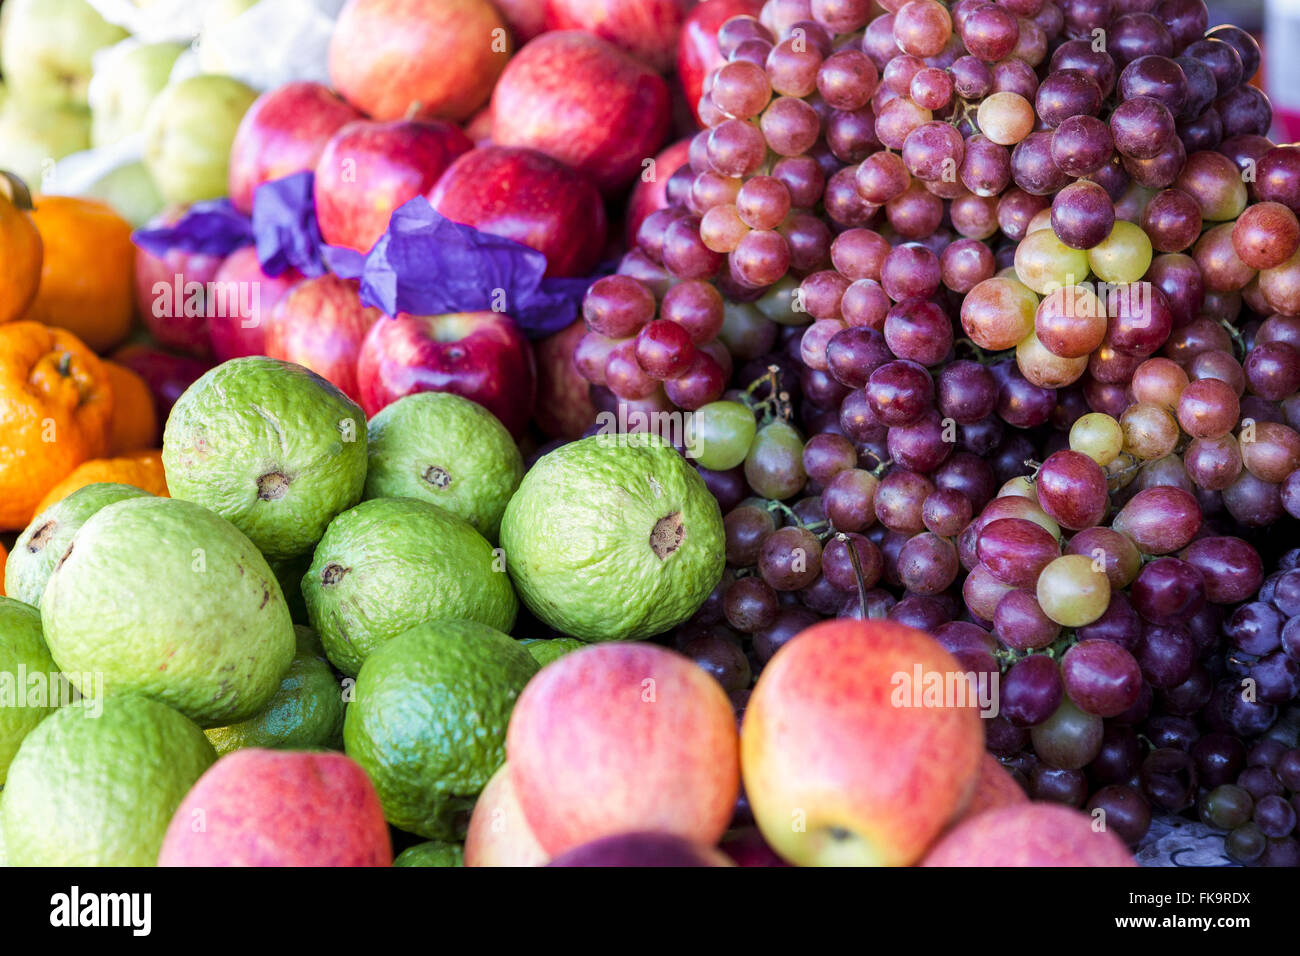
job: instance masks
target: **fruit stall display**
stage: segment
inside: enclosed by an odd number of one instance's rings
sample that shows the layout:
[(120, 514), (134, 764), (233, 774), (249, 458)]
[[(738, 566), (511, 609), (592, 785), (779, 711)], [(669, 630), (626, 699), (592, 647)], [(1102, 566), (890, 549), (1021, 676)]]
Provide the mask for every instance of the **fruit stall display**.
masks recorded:
[[(1275, 142), (1256, 38), (1213, 20), (1204, 0), (230, 0), (206, 3), (3, 0), (0, 40), (0, 863), (9, 865), (648, 866), (1127, 866), (1168, 863), (1170, 842), (1192, 833), (1206, 864), (1300, 865), (1300, 185), (1300, 147)], [(252, 41), (284, 35), (294, 44), (278, 59)]]

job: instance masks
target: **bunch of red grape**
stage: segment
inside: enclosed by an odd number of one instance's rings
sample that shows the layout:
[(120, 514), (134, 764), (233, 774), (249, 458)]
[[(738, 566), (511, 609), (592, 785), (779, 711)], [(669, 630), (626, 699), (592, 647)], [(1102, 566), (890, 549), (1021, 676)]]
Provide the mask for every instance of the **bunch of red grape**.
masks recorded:
[(1269, 865), (1300, 864), (1292, 785), (1299, 773), (1300, 630), (1289, 632), (1295, 555), (1282, 555), (1300, 499), (1300, 148), (1270, 142), (1271, 106), (1250, 80), (1260, 67), (1256, 41), (1235, 26), (1209, 28), (1204, 0), (768, 0), (760, 16), (729, 19), (717, 36), (725, 63), (707, 80), (688, 161), (667, 183), (667, 206), (646, 217), (617, 275), (594, 284), (583, 312), (589, 329), (574, 359), (604, 409), (691, 412), (690, 455), (724, 512), (728, 568), (712, 597), (671, 639), (719, 679), (741, 711), (754, 677), (785, 641), (823, 617), (886, 617), (933, 633), (970, 672), (998, 678), (1000, 715), (986, 722), (987, 745), (1036, 797), (1104, 811), (1110, 827), (1136, 845), (1156, 813), (1192, 813), (1226, 831), (1234, 859)]

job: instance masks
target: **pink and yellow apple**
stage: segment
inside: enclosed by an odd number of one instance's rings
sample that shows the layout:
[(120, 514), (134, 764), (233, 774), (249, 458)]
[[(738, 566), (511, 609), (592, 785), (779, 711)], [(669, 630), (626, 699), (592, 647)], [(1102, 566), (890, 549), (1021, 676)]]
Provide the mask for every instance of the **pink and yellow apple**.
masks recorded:
[(987, 811), (966, 819), (941, 838), (927, 853), (921, 865), (931, 867), (1136, 867), (1136, 862), (1120, 837), (1100, 825), (1091, 816), (1058, 803), (1023, 802)]
[(390, 866), (393, 858), (390, 837), (376, 791), (363, 769), (344, 754), (284, 751), (249, 748), (230, 753), (213, 765), (195, 784), (175, 812), (159, 853), (159, 866), (229, 866), (261, 867)]
[(529, 867), (545, 865), (550, 859), (529, 828), (512, 787), (507, 762), (495, 773), (478, 797), (471, 816), (464, 845), (464, 861), (466, 867)]
[(732, 816), (739, 788), (738, 753), (734, 713), (722, 686), (689, 659), (663, 647), (641, 643), (605, 643), (574, 651), (549, 664), (530, 681), (517, 701), (507, 732), (507, 754), (512, 784), (525, 816), (540, 844), (553, 856), (598, 839), (632, 832), (655, 831), (711, 846), (717, 843)]
[(981, 757), (975, 788), (966, 806), (953, 825), (985, 811), (1015, 804), (1028, 802), (1028, 797), (1023, 789), (997, 759), (987, 752)]
[(887, 621), (824, 621), (796, 635), (778, 651), (762, 672), (747, 703), (741, 732), (744, 784), (755, 819), (769, 845), (796, 865), (908, 865), (920, 858), (928, 845), (965, 805), (975, 786), (983, 749), (983, 732), (976, 708), (912, 690), (919, 671), (923, 685), (962, 672), (959, 663), (932, 638), (922, 632)]
[(489, 0), (347, 0), (336, 22), (329, 49), (329, 73), (332, 84), (352, 104), (377, 121), (411, 118), (464, 120), (486, 101), (509, 58), (513, 42), (504, 20)]

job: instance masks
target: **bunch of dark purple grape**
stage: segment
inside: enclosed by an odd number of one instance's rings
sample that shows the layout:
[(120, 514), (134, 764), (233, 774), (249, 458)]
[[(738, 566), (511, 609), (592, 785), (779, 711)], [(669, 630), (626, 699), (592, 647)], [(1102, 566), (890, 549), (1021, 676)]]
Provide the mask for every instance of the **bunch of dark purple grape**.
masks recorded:
[(1300, 858), (1292, 793), (1297, 726), (1287, 715), (1300, 690), (1300, 640), (1287, 645), (1276, 595), (1300, 498), (1300, 152), (1267, 139), (1272, 108), (1251, 80), (1261, 60), (1255, 40), (1234, 26), (1209, 27), (1204, 0), (767, 0), (760, 17), (734, 17), (718, 31), (725, 62), (707, 81), (688, 161), (668, 182), (668, 206), (646, 217), (616, 276), (593, 285), (576, 363), (608, 410), (693, 413), (692, 456), (725, 513), (728, 569), (712, 598), (673, 640), (721, 680), (741, 710), (753, 678), (785, 641), (823, 617), (886, 617), (933, 633), (970, 670), (999, 675), (1000, 715), (987, 723), (988, 746), (1036, 797), (1104, 811), (1110, 826), (1135, 845), (1155, 813), (1195, 815), (1230, 834), (1229, 853), (1244, 862), (1293, 866)]

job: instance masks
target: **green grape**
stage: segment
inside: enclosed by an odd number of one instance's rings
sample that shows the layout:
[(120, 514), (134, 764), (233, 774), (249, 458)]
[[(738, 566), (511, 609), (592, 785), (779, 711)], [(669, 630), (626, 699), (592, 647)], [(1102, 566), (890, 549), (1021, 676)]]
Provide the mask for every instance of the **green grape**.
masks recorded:
[(1153, 253), (1150, 239), (1140, 226), (1123, 220), (1117, 220), (1109, 236), (1086, 252), (1086, 256), (1091, 269), (1101, 280), (1111, 283), (1129, 283), (1139, 281), (1151, 265)]
[(1243, 788), (1233, 784), (1225, 784), (1219, 786), (1202, 796), (1199, 803), (1199, 814), (1202, 821), (1208, 825), (1221, 830), (1233, 830), (1250, 821), (1254, 803), (1250, 793)]
[(745, 459), (744, 470), (747, 482), (754, 491), (765, 498), (779, 500), (790, 498), (803, 488), (807, 480), (802, 460), (803, 442), (797, 430), (784, 421), (775, 421), (759, 430)]
[(771, 285), (768, 289), (756, 302), (758, 310), (767, 318), (782, 325), (799, 326), (809, 324), (813, 317), (805, 310), (796, 307), (796, 300), (800, 287), (800, 282), (791, 275), (787, 275)]
[(752, 303), (735, 303), (727, 301), (724, 306), (724, 319), (717, 338), (736, 359), (747, 360), (757, 358), (770, 350), (776, 336), (775, 325)]
[(1118, 421), (1106, 414), (1098, 412), (1091, 412), (1080, 417), (1071, 428), (1069, 434), (1069, 444), (1071, 449), (1089, 457), (1103, 467), (1113, 461), (1122, 451), (1124, 438), (1122, 429)]
[(1043, 611), (1051, 620), (1065, 627), (1080, 627), (1096, 621), (1105, 611), (1110, 601), (1110, 583), (1103, 570), (1096, 568), (1091, 557), (1071, 554), (1054, 559), (1040, 573), (1036, 588), (1037, 599)]
[(756, 434), (756, 426), (752, 411), (741, 403), (732, 401), (716, 401), (703, 406), (691, 414), (686, 451), (703, 467), (712, 470), (725, 470), (736, 467), (744, 461)]
[(1051, 230), (1043, 229), (1027, 235), (1020, 241), (1015, 253), (1014, 264), (1017, 275), (1022, 283), (1037, 293), (1045, 295), (1061, 287), (1077, 285), (1086, 280), (1089, 274), (1089, 253), (1066, 246)]

